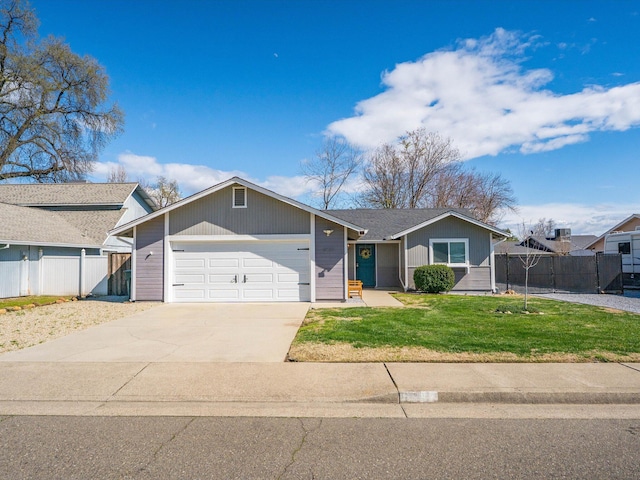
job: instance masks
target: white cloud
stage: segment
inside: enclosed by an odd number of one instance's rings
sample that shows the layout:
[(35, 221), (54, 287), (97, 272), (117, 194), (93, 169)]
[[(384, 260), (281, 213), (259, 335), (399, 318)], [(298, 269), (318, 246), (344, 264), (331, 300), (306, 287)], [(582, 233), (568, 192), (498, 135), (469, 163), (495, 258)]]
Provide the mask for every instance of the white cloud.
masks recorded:
[(524, 221), (526, 225), (537, 223), (540, 218), (553, 219), (559, 228), (571, 228), (573, 234), (585, 234), (600, 235), (634, 213), (640, 212), (640, 204), (605, 204), (595, 205), (577, 204), (550, 203), (537, 205), (522, 205), (518, 207), (518, 212), (507, 214), (500, 224), (500, 228), (508, 228), (515, 233), (519, 231)]
[(312, 191), (312, 186), (307, 184), (306, 179), (301, 176), (290, 177), (272, 176), (263, 181), (254, 178), (241, 171), (226, 171), (214, 169), (207, 166), (182, 163), (172, 163), (162, 164), (154, 157), (134, 154), (129, 152), (118, 155), (118, 162), (101, 162), (96, 164), (93, 175), (97, 181), (104, 181), (111, 170), (119, 165), (123, 166), (127, 172), (131, 182), (143, 179), (153, 182), (156, 177), (163, 176), (169, 179), (176, 179), (184, 196), (190, 195), (236, 176), (240, 177), (288, 197), (294, 198), (307, 194)]
[(383, 74), (382, 81), (385, 89), (382, 93), (357, 103), (355, 116), (331, 123), (327, 129), (328, 134), (339, 135), (364, 148), (374, 148), (382, 142), (391, 141), (405, 132), (420, 127), (451, 137), (466, 159), (487, 155), (495, 155), (517, 147), (522, 154), (559, 149), (568, 144), (587, 141), (590, 132), (612, 130), (624, 130), (640, 125), (640, 81), (608, 89), (591, 85), (576, 93), (561, 95), (544, 88), (554, 77), (549, 69), (523, 69), (524, 50), (542, 45), (539, 37), (524, 37), (517, 33), (498, 29), (486, 38), (461, 40), (456, 49), (429, 53), (417, 61), (398, 64), (394, 69)]

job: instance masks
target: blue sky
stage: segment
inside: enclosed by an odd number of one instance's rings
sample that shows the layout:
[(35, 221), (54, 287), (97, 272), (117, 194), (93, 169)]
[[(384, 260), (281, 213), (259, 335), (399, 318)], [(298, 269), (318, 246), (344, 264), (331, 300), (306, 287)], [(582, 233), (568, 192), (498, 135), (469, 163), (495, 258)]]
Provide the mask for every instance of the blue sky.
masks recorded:
[(293, 198), (309, 201), (311, 186), (300, 176), (300, 162), (315, 155), (324, 135), (338, 134), (367, 149), (420, 126), (452, 138), (470, 165), (480, 171), (498, 172), (510, 181), (518, 201), (519, 212), (506, 215), (501, 226), (514, 229), (518, 223), (550, 218), (578, 233), (598, 234), (640, 209), (640, 1), (357, 1), (55, 0), (31, 0), (41, 21), (40, 34), (63, 36), (75, 52), (96, 57), (111, 78), (112, 97), (126, 113), (125, 132), (105, 148), (92, 179), (100, 182), (113, 165), (123, 164), (134, 179), (162, 175), (179, 180), (184, 194), (190, 194), (237, 174)]

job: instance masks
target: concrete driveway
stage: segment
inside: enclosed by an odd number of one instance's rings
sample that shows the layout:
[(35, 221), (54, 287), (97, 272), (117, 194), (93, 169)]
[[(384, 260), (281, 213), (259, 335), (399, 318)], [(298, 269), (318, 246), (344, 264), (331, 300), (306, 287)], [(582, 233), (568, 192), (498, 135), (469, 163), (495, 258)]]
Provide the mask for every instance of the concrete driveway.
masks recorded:
[(307, 303), (273, 303), (269, 304), (165, 304), (131, 316), (97, 326), (33, 347), (0, 355), (0, 362), (282, 362), (309, 307)]

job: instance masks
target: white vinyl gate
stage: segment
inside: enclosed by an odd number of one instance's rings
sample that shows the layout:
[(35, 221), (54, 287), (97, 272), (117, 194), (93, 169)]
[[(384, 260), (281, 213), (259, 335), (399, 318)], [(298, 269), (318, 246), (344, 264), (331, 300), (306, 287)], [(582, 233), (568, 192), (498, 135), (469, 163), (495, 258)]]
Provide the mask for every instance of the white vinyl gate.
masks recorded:
[(176, 243), (172, 244), (173, 256), (173, 268), (172, 299), (176, 302), (205, 302), (310, 301), (310, 283), (309, 241), (252, 241), (236, 242)]

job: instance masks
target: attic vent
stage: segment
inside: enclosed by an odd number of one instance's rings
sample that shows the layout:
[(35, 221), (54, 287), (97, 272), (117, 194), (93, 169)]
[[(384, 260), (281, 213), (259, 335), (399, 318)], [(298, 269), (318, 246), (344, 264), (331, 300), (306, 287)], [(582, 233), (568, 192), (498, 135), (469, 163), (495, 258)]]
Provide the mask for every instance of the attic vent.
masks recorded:
[(246, 187), (233, 187), (233, 208), (247, 208), (247, 191)]

